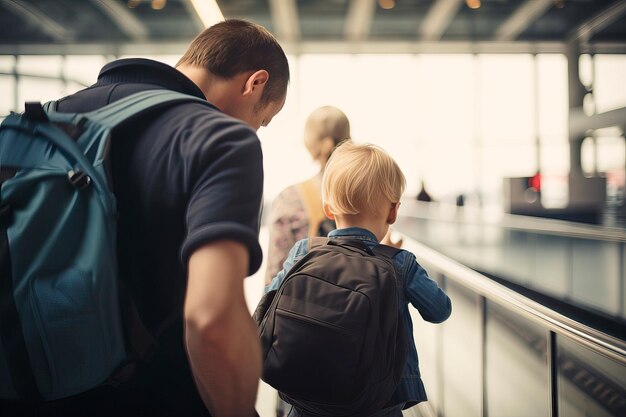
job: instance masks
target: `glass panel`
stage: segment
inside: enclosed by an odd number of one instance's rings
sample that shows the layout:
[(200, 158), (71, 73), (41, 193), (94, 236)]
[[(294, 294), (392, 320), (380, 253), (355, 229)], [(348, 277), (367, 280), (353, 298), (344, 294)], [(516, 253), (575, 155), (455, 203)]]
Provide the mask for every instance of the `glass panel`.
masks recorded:
[(529, 285), (545, 293), (554, 295), (559, 298), (565, 298), (568, 292), (568, 288), (571, 254), (571, 247), (570, 240), (564, 237), (538, 234), (535, 237), (535, 245), (534, 249), (535, 255), (535, 267), (534, 274), (529, 276), (530, 280)]
[(100, 69), (105, 63), (105, 57), (100, 55), (74, 56), (71, 55), (66, 57), (64, 64), (64, 74), (67, 79), (81, 84), (85, 86), (88, 86), (96, 82)]
[(558, 390), (558, 407), (560, 416), (577, 417), (593, 416), (598, 417), (622, 417), (626, 415), (626, 366), (613, 361), (577, 344), (565, 337), (557, 336), (557, 355), (558, 372), (557, 376)]
[(44, 102), (57, 99), (63, 95), (64, 87), (64, 83), (60, 80), (52, 80), (28, 77), (20, 77), (18, 84), (18, 110), (22, 112), (25, 101), (37, 101)]
[(570, 167), (569, 152), (569, 144), (565, 136), (565, 140), (560, 144), (556, 143), (544, 144), (542, 141), (541, 150), (541, 165), (542, 173), (550, 175), (551, 174), (555, 174), (568, 175)]
[(301, 136), (304, 118), (314, 109), (323, 105), (335, 105), (346, 113), (350, 120), (353, 138), (360, 142), (369, 142), (381, 145), (394, 157), (402, 169), (407, 180), (407, 192), (417, 194), (420, 161), (416, 142), (418, 127), (424, 117), (415, 110), (418, 97), (417, 59), (412, 55), (338, 55), (302, 55), (299, 60), (300, 81), (298, 85), (300, 97), (299, 109), (301, 118), (292, 131)]
[(569, 202), (569, 184), (568, 180), (569, 166), (569, 144), (566, 138), (562, 144), (556, 143), (552, 143), (546, 144), (542, 141), (541, 150), (541, 171), (542, 175), (541, 182), (541, 203), (546, 208), (562, 208), (567, 206)]
[(595, 69), (594, 96), (597, 112), (600, 113), (626, 106), (626, 83), (624, 75), (626, 72), (626, 56), (622, 55), (597, 55), (594, 57)]
[[(421, 377), (424, 384), (430, 405), (437, 410), (441, 407), (441, 397), (440, 386), (444, 382), (438, 366), (441, 360), (442, 351), (440, 344), (440, 336), (441, 326), (425, 322), (416, 309), (409, 305), (409, 310), (413, 324), (413, 335), (418, 355)], [(428, 274), (441, 286), (441, 275), (432, 271)], [(411, 245), (409, 240), (407, 250), (410, 250)], [(423, 265), (428, 271), (429, 269), (427, 265)]]
[(623, 172), (626, 162), (626, 142), (623, 136), (616, 136), (609, 137), (600, 137), (596, 138), (597, 148), (597, 165), (598, 171), (605, 173), (611, 173), (619, 171)]
[[(471, 143), (474, 138), (475, 99), (473, 55), (419, 55), (418, 60), (418, 82), (419, 94), (414, 98), (416, 114), (413, 116), (420, 120), (419, 126), (420, 140), (437, 136), (449, 143)], [(454, 95), (454, 100), (449, 96), (452, 91)], [(449, 122), (454, 119), (454, 123)]]
[[(304, 145), (303, 138), (305, 116), (301, 116), (299, 105), (300, 82), (299, 59), (290, 55), (288, 58), (290, 70), (290, 85), (287, 91), (287, 97), (283, 108), (267, 127), (261, 128), (258, 132), (263, 150), (264, 166), (264, 197), (267, 203), (271, 202), (284, 188), (288, 186), (311, 177), (321, 169), (310, 155)], [(289, 171), (289, 175), (284, 174)]]
[(529, 176), (534, 174), (536, 170), (536, 152), (534, 143), (522, 144), (514, 144), (510, 143), (506, 144), (483, 146), (481, 150), (481, 186), (485, 204), (496, 203), (500, 203), (502, 198), (502, 179), (506, 177), (516, 177)]
[(621, 317), (626, 320), (626, 243), (621, 243), (621, 265), (622, 271), (621, 269), (622, 291), (622, 306)]
[(567, 61), (565, 55), (555, 54), (542, 54), (537, 56), (537, 82), (538, 106), (537, 113), (539, 125), (539, 133), (542, 144), (549, 143), (559, 143), (566, 144), (568, 140), (568, 102), (567, 69)]
[(0, 56), (0, 72), (7, 72), (12, 73), (14, 68), (15, 58), (12, 56)]
[(35, 56), (23, 55), (18, 57), (17, 64), (17, 69), (18, 73), (28, 75), (38, 75), (56, 77), (61, 77), (61, 72), (63, 61), (63, 57), (59, 55), (43, 56)]
[(481, 398), (482, 394), (481, 371), (481, 317), (479, 313), (479, 300), (476, 294), (448, 280), (446, 287), (446, 291), (452, 301), (453, 313), (443, 326), (443, 368), (444, 406), (443, 410), (446, 417), (479, 417), (481, 413)]
[(528, 284), (530, 277), (534, 275), (534, 260), (535, 254), (534, 250), (536, 243), (536, 236), (535, 234), (517, 230), (509, 230), (506, 234), (506, 239), (504, 242), (503, 258), (498, 272), (500, 277), (524, 285)]
[(534, 115), (533, 60), (531, 55), (481, 55), (479, 64), (481, 93), (480, 97), (481, 105), (480, 118), (483, 141), (491, 143), (535, 143), (535, 128)]
[(619, 315), (620, 309), (620, 252), (621, 248), (619, 242), (606, 242), (593, 240), (573, 239), (572, 271), (572, 298), (575, 302), (594, 307), (615, 316)]
[[(430, 55), (426, 54), (417, 56), (417, 91), (408, 103), (411, 107), (409, 117), (412, 122), (411, 130), (415, 131), (416, 149), (411, 152), (404, 152), (406, 158), (411, 158), (417, 176), (425, 181), (426, 188), (436, 200), (453, 200), (457, 194), (474, 191), (478, 185), (478, 153), (474, 146), (476, 135), (476, 108), (474, 59), (472, 55)], [(455, 99), (450, 99), (452, 91)], [(456, 152), (449, 152), (452, 147)]]
[(6, 76), (0, 75), (0, 90), (3, 94), (0, 94), (0, 117), (3, 117), (9, 114), (10, 111), (15, 111), (15, 80), (13, 76)]
[(487, 362), (486, 367), (487, 377), (487, 412), (490, 417), (515, 417), (548, 416), (550, 412), (550, 400), (549, 377), (547, 362), (547, 332), (537, 325), (517, 315), (511, 313), (494, 303), (487, 302)]

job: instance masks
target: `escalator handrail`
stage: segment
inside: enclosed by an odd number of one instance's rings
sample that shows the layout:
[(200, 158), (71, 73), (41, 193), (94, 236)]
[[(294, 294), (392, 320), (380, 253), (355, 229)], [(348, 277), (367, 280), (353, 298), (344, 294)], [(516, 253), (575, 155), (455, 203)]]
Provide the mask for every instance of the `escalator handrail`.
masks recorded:
[(424, 266), (433, 268), (447, 278), (500, 305), (509, 311), (513, 311), (559, 334), (566, 336), (600, 354), (616, 361), (622, 365), (626, 365), (626, 342), (606, 334), (567, 317), (494, 281), (487, 277), (457, 262), (413, 239), (405, 235), (404, 242), (410, 241), (412, 251)]

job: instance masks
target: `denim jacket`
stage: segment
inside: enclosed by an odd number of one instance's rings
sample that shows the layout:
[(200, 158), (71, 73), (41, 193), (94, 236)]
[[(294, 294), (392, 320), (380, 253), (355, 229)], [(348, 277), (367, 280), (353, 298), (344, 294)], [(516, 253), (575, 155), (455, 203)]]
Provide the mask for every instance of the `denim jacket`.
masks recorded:
[[(401, 250), (393, 259), (398, 274), (398, 278), (404, 289), (399, 309), (404, 319), (408, 342), (408, 355), (402, 379), (389, 404), (393, 405), (405, 403), (405, 408), (428, 399), (420, 375), (418, 357), (413, 336), (413, 325), (408, 308), (408, 303), (412, 304), (418, 311), (424, 320), (434, 323), (440, 323), (446, 320), (451, 314), (451, 301), (444, 291), (438, 287), (437, 283), (429, 278), (427, 272), (418, 264), (414, 255), (406, 250)], [(283, 268), (266, 288), (267, 292), (278, 288), (291, 268), (309, 251), (307, 238), (297, 242), (291, 250), (284, 264)], [(361, 240), (371, 247), (376, 246), (378, 242), (374, 234), (365, 229), (356, 227), (333, 230), (327, 236), (331, 239), (340, 239)]]

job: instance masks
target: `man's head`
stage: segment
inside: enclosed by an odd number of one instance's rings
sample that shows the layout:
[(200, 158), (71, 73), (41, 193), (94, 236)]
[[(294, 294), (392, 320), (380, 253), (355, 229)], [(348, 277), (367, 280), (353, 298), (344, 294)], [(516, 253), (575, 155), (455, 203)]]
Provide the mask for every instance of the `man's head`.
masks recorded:
[(322, 196), (325, 210), (334, 216), (341, 216), (362, 215), (386, 218), (390, 210), (394, 210), (393, 223), (398, 204), (406, 186), (405, 177), (396, 162), (382, 148), (369, 144), (357, 144), (348, 140), (336, 148), (329, 160), (322, 181)]
[(247, 122), (257, 129), (262, 125), (266, 125), (283, 106), (290, 77), (288, 62), (283, 50), (276, 40), (265, 28), (247, 21), (233, 19), (221, 22), (206, 29), (193, 40), (187, 51), (175, 66), (198, 85), (208, 100), (220, 108), (224, 112)]
[(304, 138), (305, 145), (312, 156), (316, 160), (324, 167), (334, 148), (341, 142), (351, 137), (349, 120), (345, 114), (338, 108), (333, 106), (323, 106), (315, 110), (310, 114), (305, 123)]

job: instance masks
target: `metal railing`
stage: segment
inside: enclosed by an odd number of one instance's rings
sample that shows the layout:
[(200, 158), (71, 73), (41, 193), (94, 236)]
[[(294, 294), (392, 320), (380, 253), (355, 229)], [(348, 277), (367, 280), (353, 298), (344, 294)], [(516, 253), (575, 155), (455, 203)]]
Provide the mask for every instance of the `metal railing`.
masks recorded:
[[(404, 235), (404, 247), (414, 253), (418, 260), (451, 296), (453, 304), (453, 314), (449, 321), (440, 326), (424, 326), (417, 314), (414, 318), (416, 342), (420, 356), (420, 363), (430, 400), (428, 404), (430, 411), (439, 416), (495, 416), (544, 415), (552, 417), (575, 415), (602, 415), (611, 416), (626, 415), (626, 343), (562, 315), (497, 283), (485, 276), (416, 241), (410, 230), (399, 229)], [(406, 415), (419, 415), (414, 411), (409, 410)]]
[(626, 229), (581, 224), (557, 220), (503, 214), (497, 211), (492, 212), (482, 209), (403, 201), (402, 210), (403, 215), (398, 221), (398, 227), (428, 246), (476, 270), (499, 277), (585, 309), (594, 310), (626, 321)]

